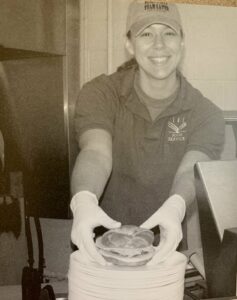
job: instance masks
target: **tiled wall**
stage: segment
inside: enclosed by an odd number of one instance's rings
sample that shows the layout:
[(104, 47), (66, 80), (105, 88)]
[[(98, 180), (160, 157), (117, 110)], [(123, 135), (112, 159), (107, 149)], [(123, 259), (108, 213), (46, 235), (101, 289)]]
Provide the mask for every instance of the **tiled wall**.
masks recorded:
[[(178, 4), (182, 19), (185, 35), (185, 43), (186, 47), (185, 56), (182, 66), (182, 70), (184, 74), (194, 86), (201, 90), (205, 96), (209, 98), (224, 110), (237, 110), (237, 7), (229, 7), (191, 4)], [(82, 51), (82, 77), (82, 84), (86, 81), (102, 73), (110, 73), (116, 70), (117, 66), (124, 62), (128, 57), (124, 48), (125, 29), (127, 8), (131, 0), (85, 0), (86, 16), (82, 9), (85, 22), (81, 29), (86, 35), (86, 40), (82, 34), (82, 47), (87, 50)]]

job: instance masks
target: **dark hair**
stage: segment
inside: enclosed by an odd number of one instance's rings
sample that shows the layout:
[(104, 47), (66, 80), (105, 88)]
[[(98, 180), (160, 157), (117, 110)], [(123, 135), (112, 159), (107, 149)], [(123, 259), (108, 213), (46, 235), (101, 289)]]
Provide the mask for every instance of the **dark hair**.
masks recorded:
[(123, 71), (129, 69), (133, 67), (138, 67), (138, 65), (136, 60), (134, 57), (129, 60), (125, 62), (117, 68), (117, 70), (118, 72)]
[(130, 39), (131, 39), (131, 30), (129, 30), (126, 35), (127, 38)]

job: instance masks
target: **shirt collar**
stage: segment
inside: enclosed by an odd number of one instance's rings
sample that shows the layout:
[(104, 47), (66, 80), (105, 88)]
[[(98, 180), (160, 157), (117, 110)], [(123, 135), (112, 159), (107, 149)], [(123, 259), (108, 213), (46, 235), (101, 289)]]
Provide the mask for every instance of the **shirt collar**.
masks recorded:
[(144, 119), (148, 121), (151, 121), (151, 119), (148, 111), (144, 104), (140, 101), (138, 96), (135, 90), (134, 85), (135, 76), (137, 69), (137, 65), (133, 66), (128, 70), (126, 71), (125, 75), (122, 80), (121, 85), (121, 96), (124, 97), (127, 108), (137, 115)]
[(179, 78), (180, 82), (179, 92), (178, 93), (176, 99), (172, 102), (170, 106), (168, 106), (166, 110), (162, 112), (160, 116), (158, 117), (163, 117), (173, 115), (178, 113), (182, 111), (190, 110), (193, 106), (194, 105), (194, 101), (193, 97), (190, 97), (190, 89), (192, 88), (191, 86), (183, 75), (179, 72), (177, 74)]
[[(122, 77), (121, 84), (121, 94), (125, 99), (125, 104), (131, 111), (145, 119), (151, 121), (149, 113), (145, 106), (140, 101), (135, 91), (134, 86), (135, 73), (138, 67), (134, 66), (125, 71), (125, 75)], [(194, 105), (194, 100), (190, 93), (191, 86), (183, 75), (178, 70), (177, 74), (180, 80), (180, 86), (178, 94), (174, 101), (166, 110), (162, 112), (158, 119), (162, 117), (173, 115), (183, 111), (191, 109)]]
[(133, 66), (127, 70), (120, 72), (124, 72), (124, 76), (122, 77), (121, 84), (121, 96), (125, 96), (123, 97), (128, 98), (131, 93), (132, 93), (133, 89), (135, 76), (137, 68), (137, 66), (133, 65), (135, 66)]

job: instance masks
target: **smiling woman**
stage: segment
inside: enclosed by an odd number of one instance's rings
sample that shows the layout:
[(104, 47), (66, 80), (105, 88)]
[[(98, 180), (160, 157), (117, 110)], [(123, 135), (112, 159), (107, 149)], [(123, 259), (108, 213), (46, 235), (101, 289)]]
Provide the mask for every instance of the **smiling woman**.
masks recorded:
[[(126, 46), (130, 54), (135, 56), (136, 60), (140, 67), (139, 81), (144, 92), (150, 97), (162, 99), (168, 96), (167, 91), (175, 91), (177, 87), (176, 70), (181, 60), (183, 52), (183, 40), (180, 29), (176, 31), (169, 26), (162, 24), (153, 24), (138, 33), (131, 35), (131, 39), (127, 39)], [(156, 91), (151, 87), (158, 84), (158, 80), (164, 80), (159, 82), (159, 89), (157, 85)]]
[[(183, 53), (179, 68), (192, 85), (200, 90), (205, 96), (209, 98), (220, 108), (225, 111), (232, 111), (237, 110), (236, 100), (237, 96), (236, 88), (237, 84), (236, 68), (237, 62), (236, 50), (237, 44), (237, 16), (236, 1), (213, 0), (210, 1), (206, 0), (188, 1), (176, 0), (182, 18), (183, 36), (184, 42)], [(126, 14), (129, 4), (133, 1), (121, 1), (111, 0), (107, 2), (100, 2), (93, 0), (82, 1), (81, 12), (81, 85), (102, 73), (110, 74), (116, 71), (119, 65), (119, 70), (126, 69), (136, 64), (135, 58), (128, 54), (124, 47), (124, 43), (126, 28)], [(198, 218), (193, 207), (188, 213), (188, 234), (189, 246), (194, 249), (201, 246)], [(175, 128), (174, 125), (178, 128), (183, 123), (182, 119), (178, 119), (170, 120), (169, 140), (184, 139), (183, 132), (175, 133), (171, 127)], [(232, 147), (227, 144), (227, 153)], [(228, 157), (234, 158), (233, 151), (229, 151), (232, 153)], [(149, 99), (149, 103), (153, 105), (153, 99)], [(96, 19), (94, 13), (95, 9), (97, 13)], [(159, 112), (159, 107), (155, 109)]]
[(193, 166), (199, 160), (219, 159), (224, 139), (224, 122), (220, 109), (193, 87), (178, 69), (182, 56), (184, 44), (182, 33), (183, 29), (178, 9), (174, 3), (161, 3), (147, 7), (147, 1), (136, 0), (129, 6), (126, 31), (127, 38), (125, 44), (129, 54), (133, 56), (136, 64), (113, 74), (98, 76), (83, 87), (79, 94), (75, 115), (76, 138), (80, 149), (72, 175), (72, 189), (73, 197), (71, 203), (74, 219), (72, 229), (72, 240), (89, 260), (105, 264), (104, 260), (95, 248), (92, 237), (95, 228), (101, 226), (109, 228), (117, 228), (120, 224), (130, 224), (143, 226), (147, 229), (153, 228), (156, 238), (160, 233), (161, 241), (150, 263), (157, 263), (166, 259), (179, 245), (184, 233), (183, 246), (187, 247), (185, 229), (182, 233), (182, 223), (186, 209), (193, 203), (195, 196)]

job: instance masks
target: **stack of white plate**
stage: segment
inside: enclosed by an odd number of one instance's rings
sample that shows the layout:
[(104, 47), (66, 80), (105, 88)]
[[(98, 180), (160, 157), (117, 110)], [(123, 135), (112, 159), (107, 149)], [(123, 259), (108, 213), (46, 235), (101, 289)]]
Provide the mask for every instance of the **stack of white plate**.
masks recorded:
[(182, 300), (184, 293), (184, 278), (187, 259), (183, 254), (176, 252), (163, 263), (153, 266), (131, 267), (104, 266), (94, 263), (84, 263), (79, 251), (77, 251), (71, 254), (69, 272), (69, 300), (146, 300)]

